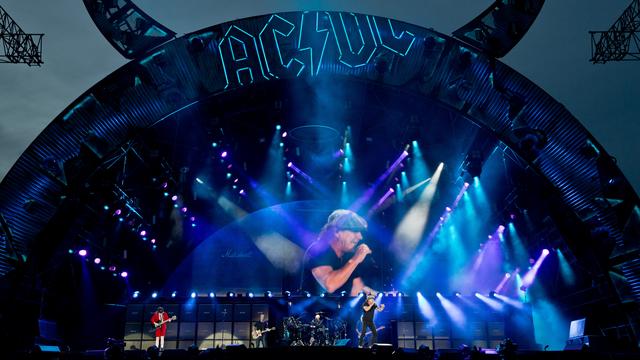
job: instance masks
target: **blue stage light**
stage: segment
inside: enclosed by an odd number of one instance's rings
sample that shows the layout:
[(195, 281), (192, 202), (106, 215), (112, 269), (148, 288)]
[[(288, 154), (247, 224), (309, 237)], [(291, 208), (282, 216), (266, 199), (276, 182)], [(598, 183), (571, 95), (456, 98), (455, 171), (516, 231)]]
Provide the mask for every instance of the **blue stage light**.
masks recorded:
[(155, 299), (156, 297), (157, 299), (158, 293), (157, 292), (153, 292), (151, 295), (151, 297)]
[(196, 298), (197, 294), (195, 291), (192, 291), (190, 295), (191, 298)]

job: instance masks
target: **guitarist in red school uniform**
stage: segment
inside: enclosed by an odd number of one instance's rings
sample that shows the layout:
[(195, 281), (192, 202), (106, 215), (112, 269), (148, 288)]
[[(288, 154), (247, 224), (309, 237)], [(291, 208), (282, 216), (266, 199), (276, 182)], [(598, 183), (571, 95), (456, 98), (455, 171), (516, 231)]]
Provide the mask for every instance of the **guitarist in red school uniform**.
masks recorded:
[(164, 350), (164, 338), (166, 334), (167, 328), (167, 323), (175, 319), (177, 317), (171, 317), (166, 313), (165, 313), (163, 307), (159, 306), (152, 316), (150, 320), (156, 329), (155, 332), (155, 344), (160, 350)]

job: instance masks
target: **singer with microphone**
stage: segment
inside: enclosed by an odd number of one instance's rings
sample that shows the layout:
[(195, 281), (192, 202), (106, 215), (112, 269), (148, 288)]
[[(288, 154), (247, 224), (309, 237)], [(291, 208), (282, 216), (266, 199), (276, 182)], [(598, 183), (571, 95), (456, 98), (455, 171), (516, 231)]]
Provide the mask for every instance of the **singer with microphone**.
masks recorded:
[(363, 282), (364, 269), (363, 262), (373, 251), (365, 244), (359, 244), (363, 238), (362, 233), (366, 231), (368, 225), (367, 221), (351, 210), (340, 209), (332, 212), (329, 216), (326, 223), (321, 230), (317, 240), (318, 246), (316, 251), (312, 252), (307, 266), (316, 282), (328, 293), (339, 293), (344, 291), (351, 296), (356, 296), (362, 291), (373, 294), (377, 293)]

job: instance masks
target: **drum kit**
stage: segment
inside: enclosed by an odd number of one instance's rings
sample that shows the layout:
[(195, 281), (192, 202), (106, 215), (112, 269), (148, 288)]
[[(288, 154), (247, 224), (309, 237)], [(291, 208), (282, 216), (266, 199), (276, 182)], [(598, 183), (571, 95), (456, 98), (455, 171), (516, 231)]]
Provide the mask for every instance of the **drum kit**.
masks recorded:
[(291, 346), (332, 346), (347, 338), (347, 326), (346, 322), (340, 319), (335, 319), (325, 316), (323, 312), (317, 312), (315, 317), (308, 324), (301, 320), (302, 316), (297, 317), (293, 316), (283, 318), (284, 340)]

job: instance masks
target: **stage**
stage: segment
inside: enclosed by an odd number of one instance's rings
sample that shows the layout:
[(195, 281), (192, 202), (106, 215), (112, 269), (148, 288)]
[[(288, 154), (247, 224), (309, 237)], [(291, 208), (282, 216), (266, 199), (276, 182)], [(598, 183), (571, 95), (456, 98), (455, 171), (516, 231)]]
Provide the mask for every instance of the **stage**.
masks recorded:
[(240, 347), (230, 347), (225, 349), (189, 350), (166, 350), (160, 354), (151, 349), (149, 356), (144, 350), (128, 350), (121, 353), (113, 352), (113, 358), (105, 357), (104, 350), (89, 351), (81, 353), (43, 353), (33, 356), (18, 357), (17, 360), (26, 359), (54, 359), (65, 360), (118, 359), (137, 360), (150, 359), (179, 360), (202, 359), (227, 359), (250, 358), (273, 359), (330, 359), (334, 360), (397, 359), (425, 360), (438, 359), (444, 360), (491, 359), (548, 360), (599, 359), (626, 360), (637, 359), (638, 353), (599, 352), (595, 351), (517, 351), (504, 357), (494, 351), (485, 352), (481, 350), (455, 349), (441, 350), (393, 348), (388, 344), (382, 344), (372, 349), (332, 348), (325, 347), (248, 349)]
[[(197, 349), (204, 358), (245, 356), (295, 358), (498, 358), (498, 354), (467, 350), (495, 348), (521, 359), (594, 357), (637, 349), (640, 266), (640, 200), (615, 161), (568, 109), (522, 74), (500, 61), (519, 41), (539, 13), (545, 1), (500, 1), (451, 35), (385, 17), (348, 12), (306, 11), (268, 14), (215, 25), (178, 37), (129, 1), (108, 2), (84, 0), (89, 14), (105, 37), (129, 62), (91, 87), (65, 108), (28, 148), (0, 185), (2, 256), (0, 260), (2, 339), (19, 354), (35, 345), (70, 349), (61, 358), (98, 358), (107, 338), (122, 342), (128, 358), (142, 358), (144, 350), (156, 344), (163, 348), (162, 358), (190, 358)], [(379, 343), (371, 351), (357, 348), (359, 344)], [(488, 18), (500, 25), (488, 28)], [(270, 349), (255, 349), (262, 342)]]

